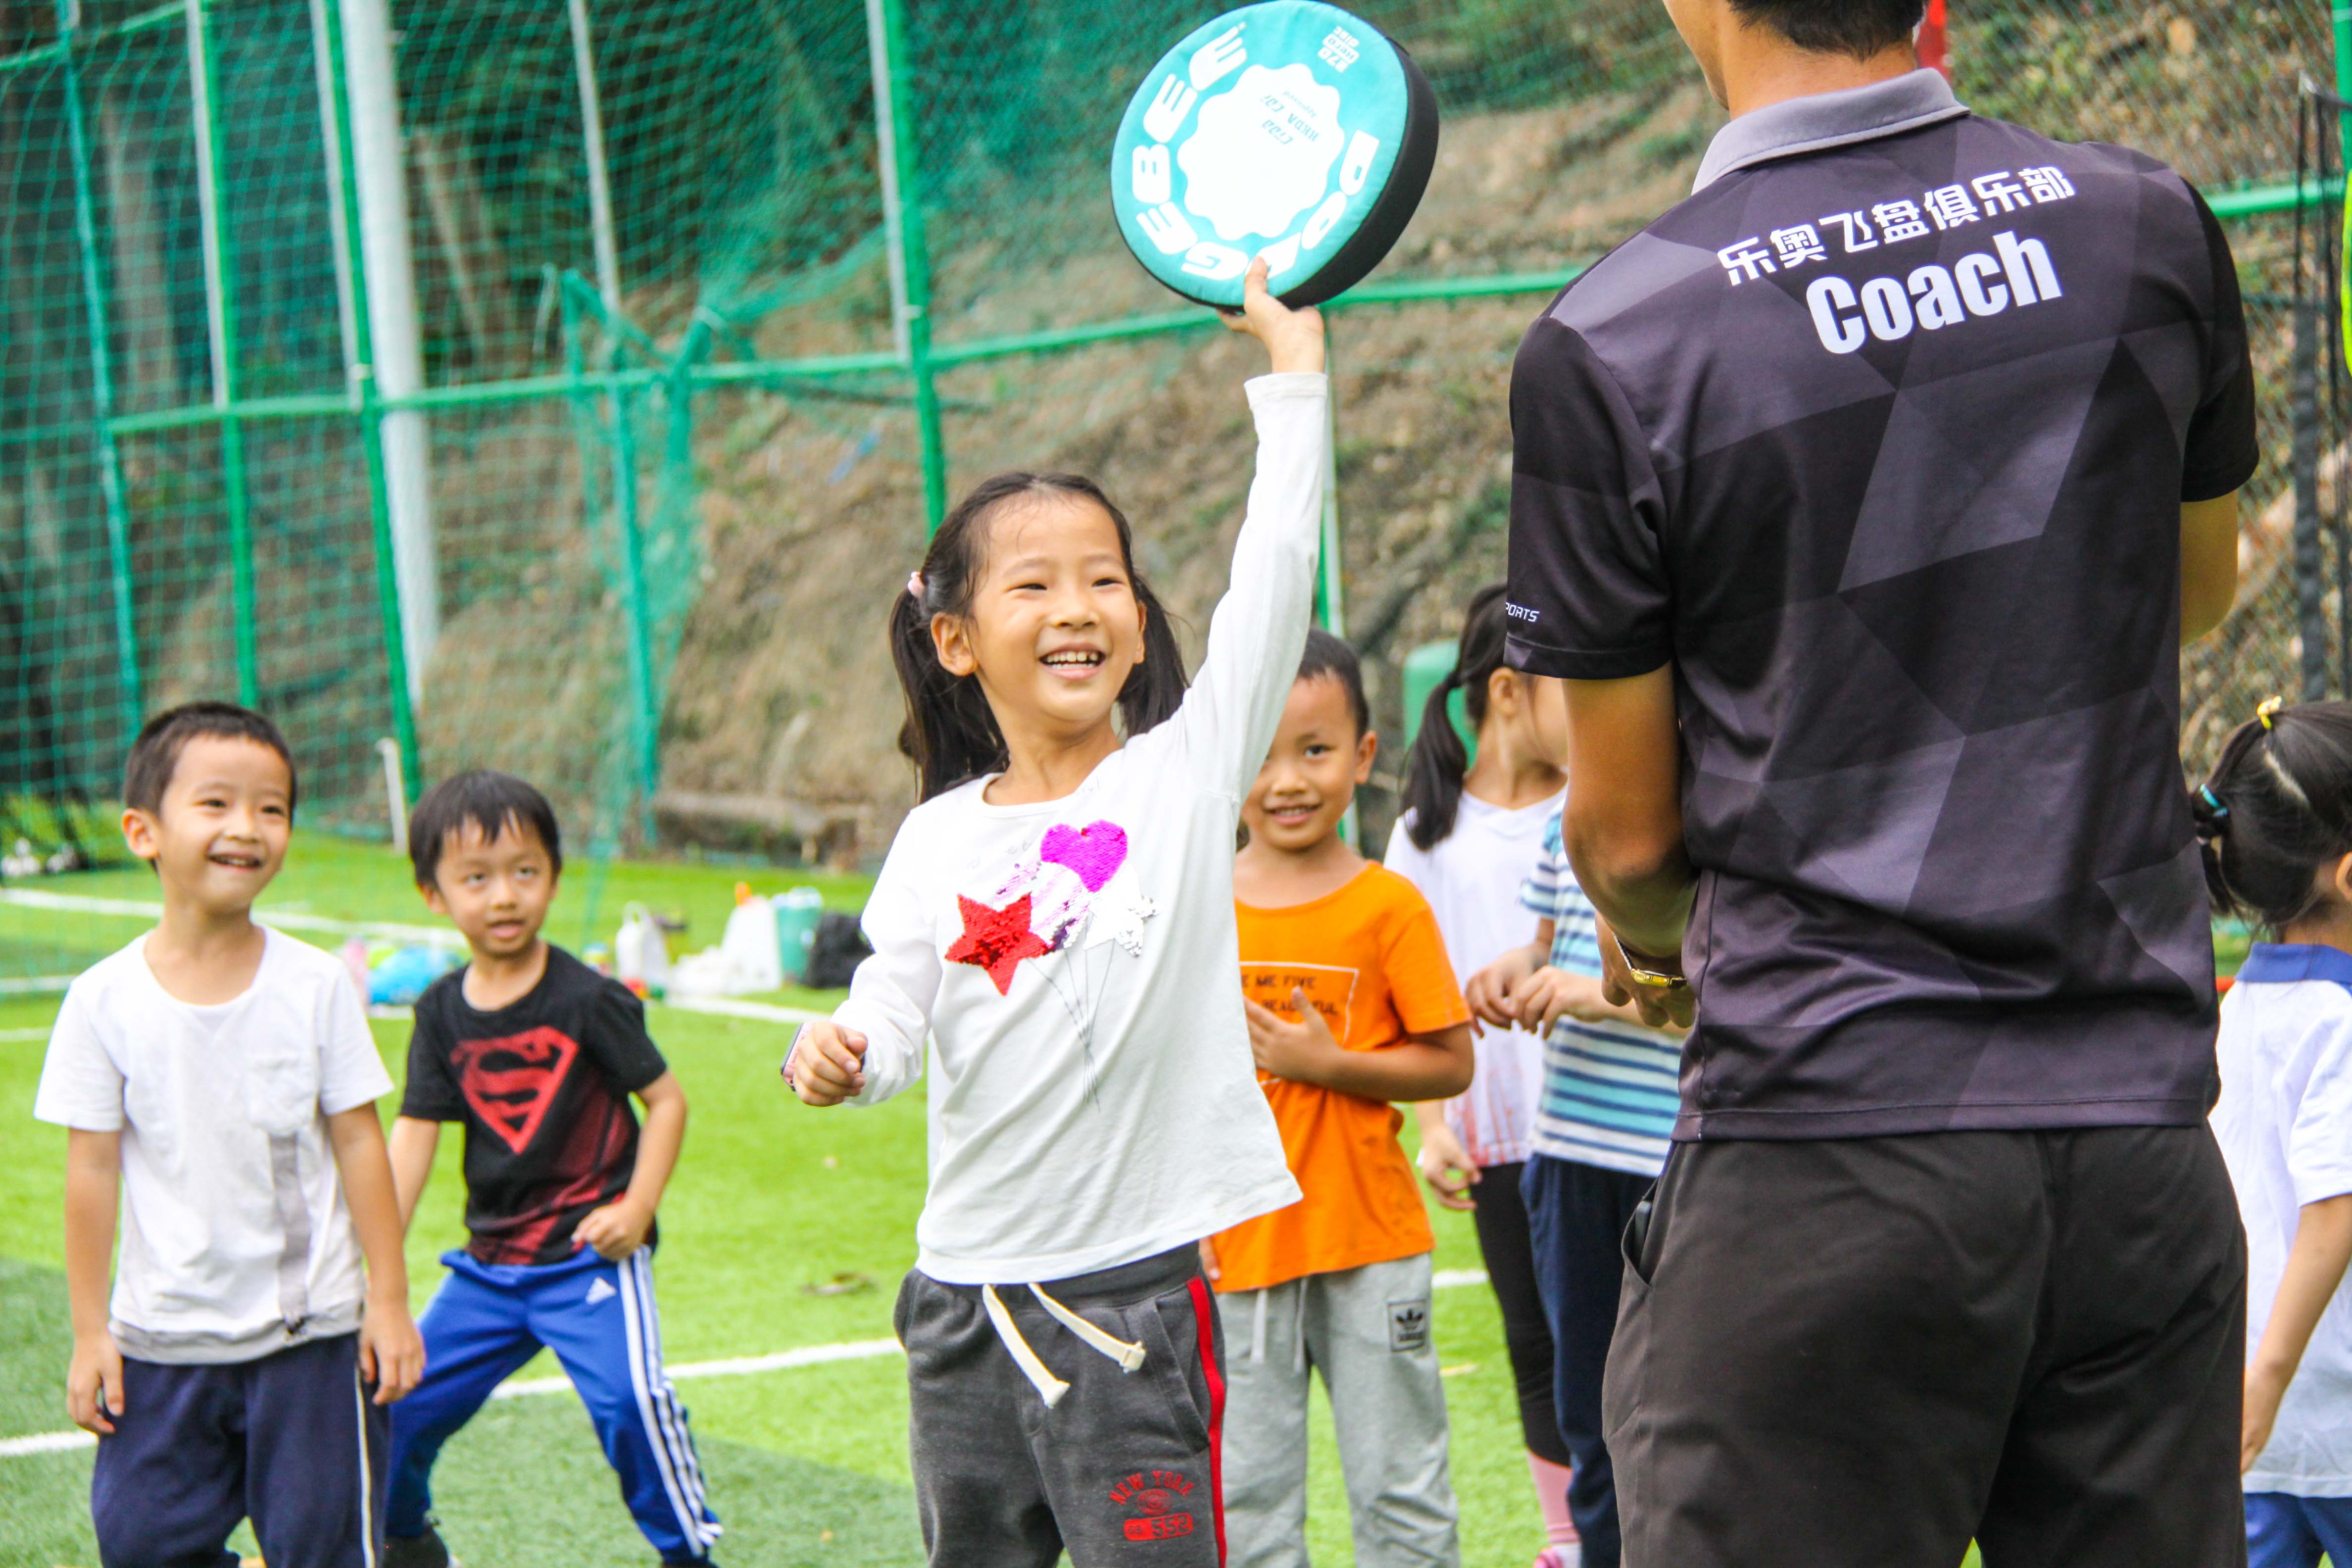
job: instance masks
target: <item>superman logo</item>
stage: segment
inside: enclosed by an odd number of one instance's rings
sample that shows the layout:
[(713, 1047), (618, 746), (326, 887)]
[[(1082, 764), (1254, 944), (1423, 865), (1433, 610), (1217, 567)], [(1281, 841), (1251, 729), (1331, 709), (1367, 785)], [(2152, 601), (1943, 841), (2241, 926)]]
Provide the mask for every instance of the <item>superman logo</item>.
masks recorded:
[(462, 1041), (451, 1054), (462, 1093), (479, 1119), (517, 1155), (529, 1145), (578, 1054), (577, 1042), (555, 1027), (541, 1026), (515, 1036)]

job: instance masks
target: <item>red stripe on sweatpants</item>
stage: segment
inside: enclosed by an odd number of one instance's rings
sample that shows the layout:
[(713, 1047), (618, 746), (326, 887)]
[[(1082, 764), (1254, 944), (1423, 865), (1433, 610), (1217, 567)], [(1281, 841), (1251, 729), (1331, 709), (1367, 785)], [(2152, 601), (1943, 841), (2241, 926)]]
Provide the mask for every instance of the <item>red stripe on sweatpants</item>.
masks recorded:
[(1212, 1501), (1219, 1568), (1225, 1564), (1227, 1548), (1222, 1483), (1222, 1427), (1226, 1389), (1214, 1351), (1219, 1321), (1206, 1280), (1195, 1275), (1190, 1284), (1202, 1367), (1210, 1394), (1209, 1443)]

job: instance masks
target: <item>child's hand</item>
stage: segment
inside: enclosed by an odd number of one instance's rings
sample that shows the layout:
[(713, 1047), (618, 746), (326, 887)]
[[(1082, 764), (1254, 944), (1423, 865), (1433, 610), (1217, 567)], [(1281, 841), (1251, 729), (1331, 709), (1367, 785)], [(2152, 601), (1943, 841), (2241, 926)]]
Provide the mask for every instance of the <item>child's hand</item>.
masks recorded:
[(1293, 1001), (1301, 1021), (1295, 1023), (1244, 997), (1244, 1006), (1255, 1061), (1259, 1069), (1282, 1079), (1321, 1085), (1327, 1062), (1342, 1050), (1320, 1016), (1308, 1000), (1302, 987), (1294, 989)]
[(1507, 1030), (1517, 1026), (1519, 1019), (1509, 1000), (1515, 988), (1533, 973), (1538, 965), (1530, 948), (1513, 948), (1472, 976), (1464, 990), (1465, 1000), (1476, 1021)]
[(425, 1351), (420, 1336), (404, 1301), (380, 1298), (371, 1290), (360, 1331), (358, 1352), (362, 1377), (377, 1384), (373, 1403), (380, 1405), (394, 1404), (413, 1391), (421, 1378), (425, 1364)]
[(812, 1107), (833, 1107), (864, 1090), (866, 1081), (861, 1062), (867, 1047), (866, 1037), (856, 1031), (845, 1030), (830, 1020), (820, 1020), (803, 1026), (784, 1064), (784, 1077), (803, 1101)]
[(631, 1256), (644, 1245), (655, 1217), (651, 1209), (625, 1194), (620, 1199), (593, 1210), (576, 1226), (572, 1240), (591, 1246), (602, 1258), (614, 1262)]
[(1465, 1211), (1476, 1208), (1468, 1189), (1481, 1179), (1479, 1171), (1450, 1128), (1440, 1122), (1423, 1124), (1422, 1143), (1418, 1160), (1419, 1171), (1443, 1207)]
[(111, 1435), (116, 1429), (108, 1417), (124, 1414), (122, 1358), (110, 1332), (101, 1331), (87, 1338), (77, 1336), (73, 1344), (66, 1388), (69, 1417), (77, 1426), (99, 1436)]
[(2288, 1380), (2268, 1373), (2259, 1363), (2246, 1372), (2242, 1419), (2241, 1475), (2250, 1470), (2269, 1442)]
[(1213, 1283), (1222, 1279), (1222, 1271), (1213, 1237), (1202, 1237), (1198, 1244), (1202, 1268), (1206, 1278)]
[(1276, 299), (1267, 288), (1268, 263), (1262, 256), (1252, 263), (1245, 279), (1244, 309), (1221, 312), (1229, 329), (1256, 337), (1268, 348), (1273, 373), (1304, 372), (1321, 373), (1326, 367), (1324, 324), (1318, 310), (1309, 306), (1293, 310)]

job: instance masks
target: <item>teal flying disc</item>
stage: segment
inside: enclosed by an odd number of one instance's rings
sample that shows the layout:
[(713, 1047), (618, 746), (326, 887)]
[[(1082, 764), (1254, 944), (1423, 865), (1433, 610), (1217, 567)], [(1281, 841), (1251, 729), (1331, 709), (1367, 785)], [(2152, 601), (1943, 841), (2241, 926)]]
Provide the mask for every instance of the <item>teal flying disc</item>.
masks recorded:
[(1152, 68), (1126, 110), (1114, 146), (1110, 170), (1114, 209), (1123, 239), (1147, 271), (1175, 293), (1204, 304), (1230, 309), (1242, 303), (1244, 273), (1256, 256), (1267, 257), (1272, 291), (1294, 308), (1328, 300), (1369, 274), (1401, 236), (1425, 190), (1438, 142), (1435, 97), (1410, 55), (1371, 25), (1321, 0), (1266, 0), (1223, 15), (1191, 33)]

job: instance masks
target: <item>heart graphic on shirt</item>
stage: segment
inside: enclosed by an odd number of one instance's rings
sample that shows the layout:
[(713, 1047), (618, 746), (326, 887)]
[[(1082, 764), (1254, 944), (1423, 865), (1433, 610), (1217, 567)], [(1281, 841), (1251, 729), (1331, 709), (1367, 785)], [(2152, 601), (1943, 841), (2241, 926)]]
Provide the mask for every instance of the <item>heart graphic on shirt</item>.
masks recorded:
[(558, 1029), (544, 1025), (514, 1036), (462, 1041), (450, 1054), (462, 1093), (481, 1121), (518, 1156), (530, 1144), (579, 1052), (576, 1041)]
[(1061, 865), (1075, 872), (1089, 893), (1098, 892), (1124, 863), (1128, 849), (1127, 835), (1117, 823), (1099, 819), (1080, 829), (1058, 824), (1046, 830), (1040, 846), (1041, 860)]

